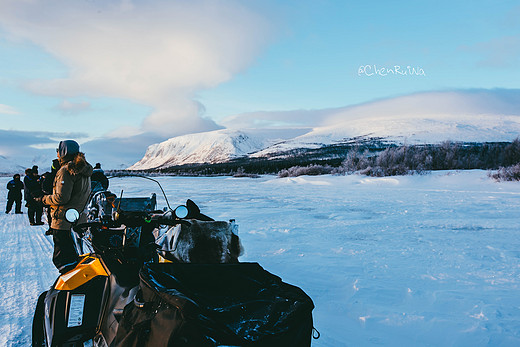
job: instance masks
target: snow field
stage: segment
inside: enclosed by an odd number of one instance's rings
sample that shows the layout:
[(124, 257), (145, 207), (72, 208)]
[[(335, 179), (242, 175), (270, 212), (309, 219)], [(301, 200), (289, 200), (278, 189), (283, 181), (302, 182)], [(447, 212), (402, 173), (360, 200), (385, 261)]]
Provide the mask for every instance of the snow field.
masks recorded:
[[(520, 221), (518, 211), (520, 204), (520, 183), (497, 183), (488, 178), (485, 171), (444, 171), (422, 176), (371, 178), (363, 176), (321, 176), (278, 179), (270, 175), (257, 179), (220, 177), (212, 178), (159, 177), (172, 207), (191, 197), (204, 213), (221, 220), (235, 218), (240, 227), (239, 232), (245, 252), (240, 261), (259, 262), (265, 269), (281, 277), (284, 281), (302, 288), (313, 300), (316, 307), (313, 312), (314, 324), (321, 334), (321, 338), (312, 342), (314, 346), (520, 346), (520, 298), (518, 294), (520, 279)], [(1, 215), (0, 239), (1, 277), (0, 345), (28, 345), (30, 341), (30, 322), (38, 294), (52, 284), (57, 273), (51, 262), (52, 240), (42, 234), (47, 226), (30, 228), (26, 215)], [(121, 188), (126, 196), (147, 196), (152, 192), (159, 192), (152, 182), (136, 178), (111, 179), (111, 190), (119, 195)], [(3, 177), (0, 182), (4, 187), (9, 179)], [(0, 202), (5, 207), (5, 193)], [(159, 198), (159, 207), (165, 206)]]
[[(0, 290), (0, 346), (31, 346), (31, 340), (32, 318), (37, 299), (40, 293), (51, 286), (58, 274), (52, 262), (52, 254), (53, 250), (52, 237), (44, 235), (47, 225), (41, 226), (30, 226), (26, 212), (26, 208), (22, 208), (24, 214), (14, 214), (14, 208), (9, 215), (4, 214), (7, 194), (2, 194), (0, 201), (2, 212), (0, 224), (0, 279), (1, 283)], [(2, 178), (1, 184), (5, 187), (8, 181)]]

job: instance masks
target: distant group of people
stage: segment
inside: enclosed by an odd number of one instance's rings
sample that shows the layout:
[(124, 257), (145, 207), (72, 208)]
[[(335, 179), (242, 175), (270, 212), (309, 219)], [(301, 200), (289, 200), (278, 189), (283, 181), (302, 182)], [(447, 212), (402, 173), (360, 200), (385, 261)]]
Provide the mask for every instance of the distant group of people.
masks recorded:
[[(84, 153), (80, 152), (79, 144), (73, 140), (60, 141), (57, 150), (57, 159), (53, 160), (50, 171), (39, 176), (38, 171), (38, 166), (34, 166), (25, 170), (25, 176), (22, 183), (20, 174), (15, 174), (12, 180), (7, 184), (8, 196), (5, 214), (9, 214), (14, 204), (16, 214), (21, 214), (22, 190), (27, 209), (30, 225), (43, 225), (42, 217), (44, 206), (46, 210), (46, 215), (49, 228), (45, 234), (53, 236), (54, 245), (53, 262), (60, 272), (64, 273), (73, 268), (77, 265), (78, 256), (71, 233), (71, 224), (65, 218), (65, 212), (69, 209), (74, 209), (82, 213), (87, 203), (91, 192), (108, 189), (108, 180), (101, 168), (101, 164), (97, 163), (94, 168), (86, 161)], [(84, 218), (83, 214), (80, 218)]]
[[(20, 174), (15, 174), (12, 180), (7, 184), (8, 196), (5, 214), (9, 214), (14, 204), (16, 214), (22, 214), (21, 208), (22, 198), (22, 189), (24, 192), (23, 197), (26, 202), (25, 206), (27, 207), (30, 225), (43, 225), (42, 216), (44, 207), (48, 207), (43, 205), (38, 199), (45, 195), (52, 194), (55, 176), (60, 166), (59, 159), (54, 159), (51, 166), (51, 171), (45, 173), (40, 176), (38, 172), (38, 165), (25, 169), (25, 176), (22, 183)], [(52, 216), (49, 208), (47, 208), (47, 220), (49, 225), (51, 224)]]
[(40, 207), (34, 200), (37, 197), (43, 196), (41, 185), (41, 179), (38, 173), (38, 166), (34, 165), (33, 167), (25, 170), (25, 176), (22, 183), (20, 174), (15, 174), (12, 180), (7, 184), (8, 196), (5, 214), (9, 214), (14, 204), (15, 206), (15, 214), (22, 214), (21, 208), (22, 198), (22, 189), (24, 192), (23, 197), (26, 202), (26, 206), (28, 209), (29, 220), (31, 225), (44, 225), (41, 221), (41, 217), (43, 206)]
[[(52, 183), (54, 176), (52, 178), (49, 171), (40, 176), (38, 172), (38, 166), (34, 165), (33, 167), (25, 170), (24, 185), (24, 199), (26, 202), (25, 206), (27, 207), (30, 225), (43, 225), (42, 218), (44, 205), (35, 199), (40, 198), (45, 194), (42, 186), (47, 187), (50, 183), (52, 191)], [(51, 169), (54, 175), (59, 167), (55, 169)], [(52, 165), (55, 165), (54, 161)]]

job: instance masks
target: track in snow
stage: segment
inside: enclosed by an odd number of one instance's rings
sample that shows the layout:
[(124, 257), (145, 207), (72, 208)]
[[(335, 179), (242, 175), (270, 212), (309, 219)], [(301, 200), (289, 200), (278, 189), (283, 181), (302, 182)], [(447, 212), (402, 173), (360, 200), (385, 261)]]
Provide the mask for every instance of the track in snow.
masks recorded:
[[(31, 342), (31, 336), (32, 314), (39, 294), (50, 287), (58, 274), (51, 260), (53, 248), (51, 236), (44, 236), (47, 225), (41, 226), (30, 226), (25, 207), (24, 214), (15, 215), (13, 210), (8, 216), (3, 211), (0, 217), (0, 303), (1, 307), (0, 314), (0, 346), (29, 346)], [(4, 194), (0, 199), (0, 208), (5, 208), (6, 198)], [(5, 187), (4, 180), (0, 180)]]

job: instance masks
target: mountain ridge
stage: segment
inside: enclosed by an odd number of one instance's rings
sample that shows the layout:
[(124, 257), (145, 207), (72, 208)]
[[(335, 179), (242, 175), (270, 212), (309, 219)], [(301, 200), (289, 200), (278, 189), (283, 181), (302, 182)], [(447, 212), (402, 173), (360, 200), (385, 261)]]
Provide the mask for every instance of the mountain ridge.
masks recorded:
[(385, 117), (372, 116), (361, 119), (348, 120), (331, 125), (311, 128), (283, 129), (227, 129), (197, 134), (184, 135), (150, 146), (142, 160), (128, 168), (132, 170), (153, 169), (193, 163), (217, 163), (243, 157), (257, 158), (274, 156), (278, 154), (298, 149), (311, 149), (360, 141), (369, 141), (373, 139), (391, 144), (436, 144), (447, 140), (457, 142), (511, 142), (520, 135), (520, 116), (483, 114), (481, 115), (433, 115), (426, 117), (403, 116)]

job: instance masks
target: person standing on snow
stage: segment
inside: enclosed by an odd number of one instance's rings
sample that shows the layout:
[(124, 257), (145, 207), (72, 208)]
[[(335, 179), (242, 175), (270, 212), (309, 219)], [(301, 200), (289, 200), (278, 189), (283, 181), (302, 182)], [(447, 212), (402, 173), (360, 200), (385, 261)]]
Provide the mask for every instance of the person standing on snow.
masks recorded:
[[(46, 195), (51, 195), (53, 191), (54, 180), (57, 172), (60, 167), (60, 163), (58, 159), (53, 159), (50, 172), (46, 172), (40, 176), (40, 182), (41, 188), (45, 196)], [(52, 221), (52, 216), (50, 206), (44, 205), (46, 212), (47, 219), (47, 223), (49, 227), (45, 234), (50, 236), (52, 233), (51, 223)]]
[(26, 201), (26, 206), (28, 209), (28, 217), (31, 225), (41, 225), (45, 224), (41, 221), (43, 210), (43, 205), (39, 199), (43, 194), (40, 185), (38, 181), (39, 175), (32, 169), (26, 169), (25, 173), (26, 175), (24, 178), (24, 197)]
[(84, 153), (80, 152), (79, 144), (73, 140), (60, 141), (57, 151), (57, 156), (61, 166), (57, 172), (54, 181), (53, 190), (51, 195), (46, 195), (40, 199), (44, 204), (50, 206), (52, 219), (51, 225), (54, 245), (53, 262), (61, 274), (74, 268), (78, 260), (78, 256), (71, 233), (71, 225), (65, 218), (65, 212), (69, 209), (74, 209), (80, 212), (80, 221), (85, 218), (83, 211), (87, 202), (90, 192), (91, 181), (90, 180), (93, 170), (92, 166), (86, 161)]
[(15, 213), (18, 214), (24, 213), (21, 210), (22, 193), (21, 190), (24, 189), (24, 185), (21, 180), (20, 174), (16, 174), (13, 176), (13, 180), (9, 181), (7, 185), (8, 193), (6, 209), (5, 213), (8, 214), (11, 210), (14, 202), (15, 204)]

